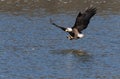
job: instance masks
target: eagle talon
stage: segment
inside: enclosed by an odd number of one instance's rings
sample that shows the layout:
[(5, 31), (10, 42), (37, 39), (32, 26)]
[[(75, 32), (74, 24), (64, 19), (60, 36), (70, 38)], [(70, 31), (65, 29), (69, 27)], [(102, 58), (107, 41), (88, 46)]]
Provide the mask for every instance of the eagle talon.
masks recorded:
[(73, 37), (70, 35), (66, 37), (70, 40), (73, 40)]
[(82, 14), (80, 11), (76, 18), (75, 25), (74, 23), (73, 27), (68, 28), (70, 27), (67, 28), (60, 26), (53, 22), (51, 18), (50, 21), (50, 23), (55, 26), (66, 32), (70, 34), (70, 35), (66, 37), (70, 40), (76, 39), (75, 40), (85, 37), (84, 36), (84, 34), (82, 34), (82, 31), (87, 28), (91, 18), (96, 14), (97, 9), (94, 7), (89, 7), (91, 8), (87, 8)]

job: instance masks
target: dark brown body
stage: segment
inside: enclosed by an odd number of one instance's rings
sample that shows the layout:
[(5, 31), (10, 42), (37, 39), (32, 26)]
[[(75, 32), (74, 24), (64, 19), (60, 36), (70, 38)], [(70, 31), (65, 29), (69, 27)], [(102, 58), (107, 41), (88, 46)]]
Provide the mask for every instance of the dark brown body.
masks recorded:
[(68, 32), (70, 35), (66, 37), (71, 40), (73, 39), (77, 39), (83, 37), (82, 35), (82, 31), (87, 28), (88, 24), (89, 24), (90, 20), (96, 13), (96, 8), (91, 7), (87, 9), (87, 11), (86, 9), (84, 13), (79, 12), (78, 16), (77, 17), (74, 25), (71, 29), (73, 30), (71, 31), (66, 31), (67, 28), (63, 27), (60, 26), (52, 22), (52, 20), (49, 21), (55, 26), (63, 30), (64, 31)]

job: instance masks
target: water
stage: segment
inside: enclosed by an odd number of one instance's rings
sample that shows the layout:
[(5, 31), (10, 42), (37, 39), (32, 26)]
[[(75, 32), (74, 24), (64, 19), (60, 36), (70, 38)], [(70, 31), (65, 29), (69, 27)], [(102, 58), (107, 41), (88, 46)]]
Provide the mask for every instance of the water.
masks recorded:
[[(119, 32), (120, 26), (120, 13), (119, 7), (120, 0), (106, 0), (104, 1), (88, 0), (81, 1), (77, 0), (57, 0), (59, 1), (53, 0), (36, 0), (32, 1), (24, 0), (1, 0), (0, 3), (0, 61), (0, 79), (120, 79), (120, 30)], [(63, 26), (68, 27), (73, 25), (77, 14), (79, 10), (82, 11), (89, 6), (96, 6), (98, 9), (98, 13), (92, 18), (90, 23), (87, 29), (83, 31), (85, 37), (81, 39), (77, 40), (73, 40), (71, 41), (66, 38), (67, 34), (61, 30), (53, 26), (49, 22), (49, 18), (51, 18), (58, 24)]]

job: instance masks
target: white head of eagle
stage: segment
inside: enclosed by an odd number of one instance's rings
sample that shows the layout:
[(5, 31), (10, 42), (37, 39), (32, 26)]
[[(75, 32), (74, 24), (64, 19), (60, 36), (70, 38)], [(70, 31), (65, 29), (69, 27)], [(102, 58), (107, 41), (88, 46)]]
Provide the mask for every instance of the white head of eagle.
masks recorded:
[(68, 32), (72, 32), (72, 28), (68, 28), (70, 27), (66, 28), (66, 30), (64, 31)]
[(82, 12), (79, 12), (76, 18), (75, 24), (71, 27), (70, 28), (66, 28), (58, 25), (56, 23), (52, 22), (51, 18), (50, 21), (50, 23), (55, 26), (63, 30), (64, 31), (69, 33), (69, 36), (67, 38), (71, 40), (76, 39), (78, 39), (84, 37), (84, 34), (82, 34), (82, 31), (87, 28), (91, 18), (96, 14), (96, 11), (97, 9), (93, 7), (89, 7), (91, 8), (87, 8), (84, 12), (80, 13)]

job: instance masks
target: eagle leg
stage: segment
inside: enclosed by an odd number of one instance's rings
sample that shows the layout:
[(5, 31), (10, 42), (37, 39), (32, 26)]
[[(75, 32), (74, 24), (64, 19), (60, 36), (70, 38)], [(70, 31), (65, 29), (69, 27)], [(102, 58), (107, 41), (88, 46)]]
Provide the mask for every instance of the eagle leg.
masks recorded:
[(74, 38), (70, 35), (66, 37), (70, 40), (71, 40)]

